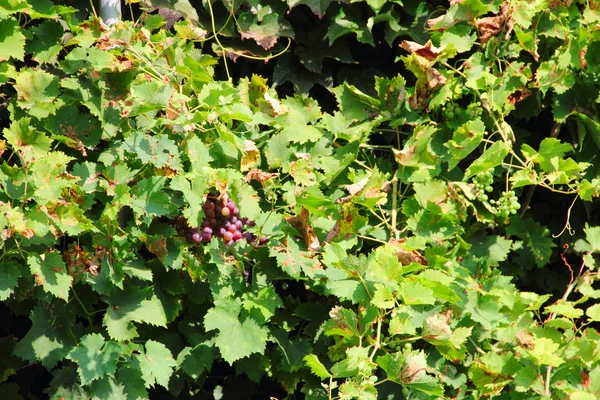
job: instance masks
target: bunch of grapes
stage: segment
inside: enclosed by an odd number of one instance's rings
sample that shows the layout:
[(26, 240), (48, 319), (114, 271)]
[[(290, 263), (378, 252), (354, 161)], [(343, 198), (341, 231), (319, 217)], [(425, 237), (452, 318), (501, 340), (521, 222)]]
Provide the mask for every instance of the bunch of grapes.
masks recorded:
[(482, 114), (482, 108), (480, 103), (476, 102), (472, 103), (471, 103), (467, 106), (466, 111), (467, 115), (472, 119), (474, 119), (478, 117)]
[[(184, 217), (178, 217), (175, 222), (180, 232), (185, 234), (188, 242), (197, 244), (209, 242), (213, 236), (220, 237), (227, 246), (231, 246), (236, 242), (243, 239), (251, 243), (256, 243), (257, 239), (255, 235), (245, 230), (245, 226), (255, 227), (255, 222), (239, 215), (239, 210), (235, 203), (232, 199), (228, 199), (218, 200), (216, 194), (209, 194), (203, 206), (205, 217), (200, 228), (189, 228)], [(266, 242), (267, 238), (263, 236), (258, 239), (258, 243), (262, 244)]]
[(489, 202), (497, 207), (497, 214), (501, 217), (505, 219), (511, 215), (515, 215), (520, 208), (520, 205), (514, 191), (510, 190), (502, 193), (500, 199), (496, 201), (493, 200)]
[(462, 109), (456, 105), (452, 103), (443, 106), (442, 109), (443, 112), (445, 117), (449, 120), (453, 120), (462, 114)]
[(484, 202), (488, 201), (488, 196), (485, 192), (489, 193), (493, 190), (492, 186), (493, 182), (493, 170), (490, 169), (479, 173), (474, 176), (472, 180), (473, 181), (474, 189), (473, 191), (475, 196), (479, 201)]

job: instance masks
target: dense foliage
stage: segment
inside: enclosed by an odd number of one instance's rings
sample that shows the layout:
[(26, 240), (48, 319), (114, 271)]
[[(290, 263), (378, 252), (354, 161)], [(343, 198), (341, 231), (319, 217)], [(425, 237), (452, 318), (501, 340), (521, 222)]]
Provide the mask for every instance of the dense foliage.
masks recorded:
[(600, 12), (591, 1), (453, 0), (448, 3), (373, 0), (349, 2), (303, 0), (219, 2), (151, 1), (128, 5), (123, 22), (108, 28), (89, 10), (38, 0), (10, 0), (0, 8), (0, 90), (3, 97), (0, 184), (2, 251), (0, 258), (0, 394), (6, 398), (99, 399), (189, 398), (425, 399), (538, 398), (589, 400), (600, 397), (600, 315), (597, 256), (600, 251), (600, 224), (596, 207), (600, 180), (599, 146)]

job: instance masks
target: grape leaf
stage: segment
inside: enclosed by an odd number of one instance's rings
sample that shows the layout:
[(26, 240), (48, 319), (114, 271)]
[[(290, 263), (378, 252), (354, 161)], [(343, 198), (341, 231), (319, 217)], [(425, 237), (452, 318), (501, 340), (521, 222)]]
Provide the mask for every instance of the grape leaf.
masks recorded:
[(312, 373), (322, 379), (326, 379), (332, 376), (327, 370), (325, 366), (319, 361), (318, 357), (314, 354), (308, 354), (303, 359), (306, 364), (310, 369)]
[(64, 307), (53, 307), (52, 311), (44, 305), (37, 305), (30, 313), (32, 325), (25, 337), (18, 342), (14, 348), (14, 354), (23, 359), (33, 363), (39, 360), (45, 368), (51, 369), (60, 361), (66, 357), (76, 342), (71, 329), (74, 323), (74, 316)]
[(173, 358), (170, 350), (164, 344), (152, 340), (148, 340), (145, 345), (145, 351), (141, 354), (135, 356), (139, 368), (142, 372), (142, 376), (147, 388), (153, 387), (155, 383), (164, 387), (168, 388), (169, 381), (174, 369), (177, 364)]
[(21, 276), (21, 272), (18, 266), (15, 262), (3, 262), (3, 264), (0, 268), (0, 301), (4, 301), (8, 299), (13, 292), (18, 283), (18, 278), (22, 277)]
[(145, 290), (139, 289), (133, 286), (126, 287), (123, 290), (116, 288), (112, 291), (108, 301), (109, 307), (103, 319), (103, 323), (112, 339), (122, 341), (131, 339), (137, 336), (137, 331), (132, 322), (146, 323), (158, 326), (166, 326), (166, 317), (165, 312), (160, 301), (156, 296), (152, 294), (150, 289)]
[(177, 366), (188, 375), (194, 379), (199, 379), (203, 372), (210, 372), (215, 356), (213, 348), (205, 344), (200, 344), (192, 348), (190, 347), (186, 347), (177, 355)]
[(60, 94), (58, 77), (42, 70), (36, 70), (29, 68), (25, 68), (20, 71), (14, 87), (17, 91), (19, 97), (18, 106), (28, 110), (29, 114), (39, 119), (43, 119), (54, 113), (58, 106), (55, 102), (56, 98)]
[(121, 353), (121, 344), (111, 341), (105, 342), (104, 338), (99, 334), (89, 334), (82, 337), (79, 344), (71, 350), (68, 357), (78, 364), (78, 371), (82, 384), (86, 385), (106, 375), (113, 376), (116, 371), (117, 365), (117, 361)]
[(7, 60), (12, 57), (21, 61), (24, 59), (25, 51), (25, 43), (26, 39), (21, 31), (17, 20), (11, 17), (3, 21), (0, 25), (0, 61)]
[(60, 254), (56, 251), (51, 251), (40, 254), (31, 254), (27, 259), (28, 264), (31, 272), (34, 275), (36, 284), (43, 286), (45, 292), (50, 293), (59, 298), (68, 301), (70, 289), (73, 281), (73, 277), (67, 273), (66, 267)]
[(118, 382), (112, 377), (105, 377), (105, 378), (95, 381), (92, 385), (91, 391), (93, 395), (92, 400), (121, 400), (126, 398), (125, 396), (124, 385)]
[(204, 319), (204, 323), (206, 331), (219, 330), (215, 340), (215, 344), (219, 349), (224, 360), (231, 364), (235, 361), (254, 353), (259, 353), (264, 351), (266, 345), (267, 335), (267, 331), (264, 327), (260, 327), (255, 321), (248, 317), (243, 321), (239, 321), (239, 314), (241, 310), (241, 302), (238, 300), (215, 300), (215, 306), (208, 311)]
[(32, 126), (30, 118), (21, 118), (23, 119), (14, 120), (9, 127), (4, 129), (3, 133), (8, 143), (16, 150), (20, 152), (25, 161), (29, 162), (35, 158), (41, 157), (45, 155), (49, 152), (52, 140), (43, 133), (38, 131)]
[(124, 391), (128, 400), (141, 400), (148, 399), (148, 392), (145, 386), (141, 371), (133, 366), (129, 365), (121, 365), (117, 373), (117, 382), (124, 382), (128, 383), (124, 386)]

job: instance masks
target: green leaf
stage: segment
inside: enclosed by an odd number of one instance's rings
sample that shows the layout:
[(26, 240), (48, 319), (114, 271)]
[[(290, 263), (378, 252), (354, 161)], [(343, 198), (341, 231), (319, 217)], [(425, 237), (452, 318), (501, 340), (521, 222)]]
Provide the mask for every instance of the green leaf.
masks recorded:
[(199, 379), (203, 372), (209, 372), (211, 369), (214, 361), (215, 355), (213, 348), (205, 344), (200, 344), (192, 348), (186, 347), (177, 355), (177, 362), (178, 368), (182, 369), (185, 373), (194, 379)]
[(344, 83), (346, 84), (333, 89), (333, 91), (339, 104), (341, 112), (349, 119), (359, 121), (363, 121), (369, 118), (373, 114), (377, 114), (380, 105), (378, 100), (362, 92), (354, 86)]
[(2, 21), (0, 25), (0, 61), (9, 60), (11, 57), (17, 60), (23, 61), (25, 53), (25, 37), (21, 31), (17, 20), (11, 17)]
[(146, 390), (145, 383), (142, 376), (142, 372), (137, 368), (131, 365), (122, 364), (119, 368), (116, 378), (116, 382), (125, 382), (124, 391), (128, 400), (142, 400), (148, 398), (148, 391)]
[(303, 359), (306, 364), (310, 369), (313, 374), (317, 376), (323, 380), (332, 376), (327, 370), (325, 366), (320, 362), (317, 356), (313, 354), (309, 354), (303, 358)]
[(4, 301), (8, 299), (14, 291), (18, 284), (18, 280), (21, 276), (21, 271), (19, 268), (17, 263), (13, 262), (4, 262), (2, 266), (0, 266), (0, 301)]
[(125, 395), (124, 385), (118, 382), (112, 377), (106, 377), (96, 381), (92, 384), (91, 391), (92, 395), (92, 400), (121, 400), (126, 398)]
[(128, 204), (137, 216), (142, 218), (147, 223), (155, 216), (161, 216), (169, 214), (177, 209), (177, 206), (172, 202), (167, 194), (162, 190), (166, 182), (166, 178), (162, 176), (155, 176), (150, 178), (139, 181), (131, 190), (132, 197)]
[(440, 40), (440, 47), (445, 47), (452, 44), (458, 53), (466, 52), (470, 50), (477, 39), (477, 35), (469, 24), (462, 23), (464, 24), (458, 24), (444, 31)]
[(153, 80), (154, 81), (134, 82), (131, 86), (131, 94), (135, 105), (130, 115), (138, 115), (149, 111), (156, 110), (166, 109), (174, 90), (173, 86), (164, 84), (164, 83)]
[(261, 289), (257, 292), (244, 293), (243, 298), (243, 307), (248, 310), (256, 309), (261, 312), (266, 321), (268, 320), (274, 315), (277, 308), (283, 307), (283, 303), (272, 285)]
[(556, 353), (560, 345), (547, 338), (537, 338), (537, 337), (533, 339), (533, 343), (534, 349), (526, 351), (535, 362), (539, 365), (547, 365), (557, 367), (564, 363), (564, 360), (559, 356)]
[(535, 261), (538, 267), (542, 267), (548, 263), (552, 254), (552, 249), (556, 246), (551, 237), (549, 229), (535, 221), (529, 218), (522, 219), (515, 215), (511, 220), (510, 224), (507, 228), (507, 234), (516, 236), (520, 238), (524, 241), (535, 257)]
[(121, 353), (121, 345), (116, 342), (109, 341), (105, 342), (104, 338), (99, 334), (89, 334), (82, 337), (80, 343), (70, 351), (69, 358), (77, 363), (79, 375), (81, 379), (81, 383), (85, 385), (106, 375), (113, 376), (116, 371), (117, 363)]
[(201, 210), (204, 203), (204, 194), (207, 188), (207, 180), (205, 176), (199, 176), (195, 174), (189, 174), (186, 176), (178, 175), (173, 178), (170, 185), (171, 189), (182, 192), (187, 207), (182, 211), (182, 215), (186, 218), (190, 227), (195, 228), (201, 225), (204, 217), (204, 212)]
[(593, 321), (600, 321), (600, 304), (596, 304), (591, 306), (586, 310), (586, 315)]
[(113, 289), (110, 296), (107, 301), (109, 306), (103, 320), (103, 323), (112, 339), (122, 341), (129, 340), (137, 336), (137, 332), (132, 322), (146, 323), (164, 327), (166, 326), (166, 317), (164, 309), (159, 299), (152, 293), (150, 289), (142, 290), (132, 286), (126, 286), (124, 290), (116, 288)]
[(171, 351), (163, 344), (152, 340), (148, 340), (145, 345), (145, 351), (135, 356), (137, 361), (139, 370), (142, 371), (142, 376), (147, 388), (153, 387), (155, 383), (164, 387), (168, 388), (169, 381), (174, 369), (178, 363), (173, 359)]
[(582, 309), (575, 308), (575, 305), (571, 302), (565, 301), (561, 299), (557, 303), (545, 307), (544, 313), (555, 313), (559, 315), (562, 315), (569, 318), (575, 319), (580, 317), (584, 314)]
[(136, 131), (126, 138), (122, 145), (124, 150), (135, 155), (144, 164), (150, 163), (158, 168), (167, 167), (173, 170), (178, 171), (182, 169), (181, 161), (179, 159), (179, 149), (173, 140), (169, 139), (167, 135), (162, 134), (151, 136), (144, 132), (140, 131)]
[(32, 325), (26, 336), (17, 343), (14, 349), (14, 354), (23, 359), (33, 363), (39, 360), (45, 368), (50, 369), (54, 367), (57, 363), (65, 358), (76, 343), (73, 333), (71, 329), (74, 325), (75, 317), (63, 306), (56, 306), (50, 309), (45, 305), (37, 305), (30, 313)]
[(51, 251), (40, 254), (33, 254), (28, 257), (27, 260), (31, 272), (34, 276), (36, 284), (43, 286), (45, 292), (50, 293), (58, 298), (68, 301), (69, 297), (69, 291), (73, 281), (73, 277), (68, 272), (61, 256), (57, 251)]
[(230, 364), (253, 353), (260, 353), (264, 351), (266, 344), (267, 336), (267, 332), (265, 328), (260, 326), (252, 319), (248, 317), (242, 321), (239, 320), (239, 314), (241, 310), (241, 301), (229, 300), (215, 300), (215, 306), (208, 311), (204, 319), (204, 326), (207, 331), (215, 330), (219, 331), (215, 340), (215, 344), (219, 349), (224, 360)]
[(464, 124), (454, 131), (452, 139), (444, 145), (450, 150), (451, 159), (448, 164), (448, 169), (452, 170), (463, 160), (476, 149), (478, 148), (482, 141), (485, 134), (485, 126), (481, 120), (479, 118), (471, 120)]
[(400, 286), (400, 294), (405, 304), (409, 304), (413, 305), (420, 304), (435, 304), (435, 298), (432, 290), (424, 286), (418, 282), (414, 283), (409, 281), (403, 281)]
[(501, 164), (511, 149), (511, 142), (498, 141), (485, 150), (483, 154), (469, 166), (465, 172), (464, 181), (481, 172), (488, 170)]
[(62, 25), (58, 21), (50, 20), (42, 23), (31, 28), (31, 31), (34, 35), (33, 40), (27, 42), (26, 51), (33, 54), (32, 58), (40, 64), (47, 63), (55, 64), (59, 53), (62, 48), (62, 39), (64, 32)]
[(59, 81), (58, 77), (42, 70), (37, 70), (26, 68), (20, 71), (14, 86), (17, 92), (19, 99), (17, 103), (21, 108), (28, 110), (29, 114), (39, 119), (43, 119), (54, 113), (58, 105), (55, 100), (60, 93), (59, 88)]
[(9, 127), (3, 130), (3, 134), (7, 141), (14, 149), (18, 151), (26, 162), (30, 162), (35, 158), (39, 158), (47, 154), (53, 141), (43, 133), (38, 131), (32, 126), (30, 118), (21, 118), (23, 119), (14, 120)]

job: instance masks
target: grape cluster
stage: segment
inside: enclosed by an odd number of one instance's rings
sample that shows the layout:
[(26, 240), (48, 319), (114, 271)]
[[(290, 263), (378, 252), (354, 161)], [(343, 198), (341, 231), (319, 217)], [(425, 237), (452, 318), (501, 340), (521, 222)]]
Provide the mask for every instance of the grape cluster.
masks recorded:
[(442, 111), (444, 115), (448, 120), (452, 120), (456, 118), (462, 114), (463, 110), (459, 107), (456, 105), (452, 103), (449, 104), (442, 107)]
[(497, 214), (498, 215), (503, 218), (507, 218), (511, 215), (515, 215), (520, 208), (520, 205), (514, 191), (510, 190), (502, 193), (500, 199), (496, 201), (492, 200), (490, 203), (496, 206)]
[(485, 192), (489, 193), (493, 190), (492, 186), (493, 182), (493, 170), (490, 169), (479, 173), (474, 176), (472, 180), (473, 181), (474, 189), (473, 191), (474, 195), (479, 201), (484, 202), (488, 201), (488, 196)]
[(482, 108), (480, 103), (476, 102), (469, 104), (466, 109), (466, 114), (472, 119), (474, 119), (478, 117), (482, 114)]
[[(178, 217), (175, 222), (180, 232), (185, 235), (188, 242), (196, 244), (205, 243), (209, 242), (215, 236), (220, 237), (227, 247), (243, 239), (251, 243), (257, 243), (257, 239), (255, 235), (245, 230), (245, 226), (251, 227), (255, 226), (255, 222), (244, 217), (240, 217), (238, 207), (232, 199), (228, 199), (218, 200), (216, 194), (209, 194), (205, 202), (202, 207), (205, 214), (205, 217), (200, 228), (189, 228), (184, 217)], [(267, 238), (265, 236), (258, 238), (258, 243), (262, 244), (266, 242)]]

